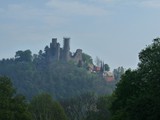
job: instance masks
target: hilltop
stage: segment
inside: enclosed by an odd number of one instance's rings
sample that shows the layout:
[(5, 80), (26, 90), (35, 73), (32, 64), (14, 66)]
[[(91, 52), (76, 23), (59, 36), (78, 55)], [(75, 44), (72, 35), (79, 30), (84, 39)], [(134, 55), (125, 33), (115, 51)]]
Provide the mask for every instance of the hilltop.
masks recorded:
[[(2, 59), (0, 62), (0, 75), (4, 75), (10, 77), (12, 80), (13, 84), (17, 90), (17, 92), (25, 95), (29, 99), (38, 94), (45, 92), (51, 94), (54, 98), (59, 100), (72, 98), (72, 97), (90, 92), (91, 93), (96, 93), (97, 95), (104, 94), (110, 94), (114, 88), (116, 82), (115, 80), (111, 82), (106, 82), (103, 76), (105, 71), (101, 69), (105, 66), (99, 67), (93, 64), (92, 56), (83, 53), (81, 49), (77, 49), (73, 55), (70, 49), (70, 38), (64, 38), (64, 44), (62, 48), (57, 41), (57, 38), (53, 38), (49, 46), (45, 47), (44, 51), (40, 50), (38, 54), (34, 54), (29, 50), (22, 51), (22, 50), (17, 51), (14, 58), (8, 59)], [(117, 75), (120, 75), (120, 71)], [(88, 66), (92, 66), (92, 68)]]

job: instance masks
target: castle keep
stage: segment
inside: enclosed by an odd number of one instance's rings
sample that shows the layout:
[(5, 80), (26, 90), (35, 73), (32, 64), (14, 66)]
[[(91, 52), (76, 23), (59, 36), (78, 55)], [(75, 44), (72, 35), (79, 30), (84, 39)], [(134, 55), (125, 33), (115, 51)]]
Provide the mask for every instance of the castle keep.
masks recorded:
[(45, 50), (47, 57), (48, 62), (51, 63), (56, 61), (60, 61), (65, 62), (72, 61), (76, 64), (81, 63), (82, 61), (82, 51), (81, 49), (77, 49), (75, 53), (72, 56), (72, 52), (70, 52), (70, 38), (63, 38), (63, 48), (61, 48), (59, 43), (57, 42), (57, 38), (52, 38), (52, 43), (51, 41), (49, 48), (48, 45), (45, 49)]

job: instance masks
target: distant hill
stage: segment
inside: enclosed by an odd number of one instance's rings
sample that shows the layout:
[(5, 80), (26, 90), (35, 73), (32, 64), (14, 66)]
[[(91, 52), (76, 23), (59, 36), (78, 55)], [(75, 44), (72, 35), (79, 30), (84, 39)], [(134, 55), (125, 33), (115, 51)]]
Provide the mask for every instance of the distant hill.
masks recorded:
[(43, 53), (41, 49), (38, 54), (31, 55), (33, 54), (30, 50), (20, 51), (22, 50), (17, 51), (14, 58), (10, 59), (4, 59), (0, 60), (0, 75), (4, 75), (10, 77), (18, 93), (25, 95), (29, 99), (38, 94), (45, 92), (51, 94), (55, 99), (59, 100), (68, 99), (72, 97), (86, 93), (95, 93), (99, 95), (102, 94), (110, 94), (115, 86), (115, 82), (107, 82), (101, 77), (97, 74), (92, 73), (88, 72), (87, 67), (88, 64), (93, 64), (92, 59), (88, 54), (82, 53), (82, 49), (77, 49), (76, 53), (72, 55), (70, 51), (69, 38), (64, 38), (64, 45), (62, 49), (59, 43), (57, 43), (57, 39), (53, 38), (50, 47), (46, 46)]

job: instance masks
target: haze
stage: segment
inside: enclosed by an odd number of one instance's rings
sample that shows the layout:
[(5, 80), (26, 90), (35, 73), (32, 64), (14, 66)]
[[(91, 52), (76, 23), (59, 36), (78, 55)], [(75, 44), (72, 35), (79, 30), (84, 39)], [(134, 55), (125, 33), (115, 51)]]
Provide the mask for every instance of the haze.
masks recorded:
[(63, 37), (71, 37), (71, 51), (74, 52), (77, 48), (81, 48), (86, 53), (92, 56), (94, 60), (96, 56), (97, 56), (110, 66), (112, 69), (120, 66), (124, 66), (126, 68), (136, 68), (138, 61), (138, 53), (149, 44), (151, 43), (154, 38), (159, 37), (160, 19), (160, 0), (92, 0), (27, 0), (1, 0), (0, 7), (0, 59), (5, 58), (9, 58), (14, 57), (16, 51), (30, 49), (32, 53), (36, 53), (50, 43), (52, 38), (57, 38), (61, 45), (63, 44)]

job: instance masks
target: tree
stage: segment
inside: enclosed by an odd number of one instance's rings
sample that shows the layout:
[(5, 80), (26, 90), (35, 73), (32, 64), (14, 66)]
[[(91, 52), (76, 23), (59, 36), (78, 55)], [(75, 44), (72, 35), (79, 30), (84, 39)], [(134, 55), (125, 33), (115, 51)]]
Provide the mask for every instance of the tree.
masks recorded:
[(88, 66), (93, 65), (93, 60), (91, 56), (85, 53), (82, 53), (82, 60), (80, 65), (79, 66), (82, 64), (83, 67), (87, 69), (88, 69)]
[(159, 115), (160, 109), (160, 90), (159, 92), (160, 86), (160, 77), (159, 79), (160, 73), (160, 38), (155, 38), (157, 39), (154, 39), (152, 44), (148, 46), (140, 52), (139, 56), (140, 62), (137, 69), (133, 71), (129, 70), (128, 69), (122, 77), (120, 81), (117, 85), (117, 87), (114, 93), (115, 100), (113, 102), (111, 107), (112, 115), (112, 120), (158, 120), (160, 117), (160, 113)]
[(113, 102), (112, 103), (111, 109), (112, 115), (112, 119), (115, 120), (129, 120), (129, 115), (128, 117), (129, 111), (127, 108), (132, 104), (128, 103), (134, 98), (139, 96), (140, 92), (138, 85), (140, 83), (139, 79), (140, 79), (138, 75), (137, 71), (135, 71), (127, 70), (125, 74), (123, 75), (121, 79), (117, 85), (117, 87), (113, 94), (114, 99), (115, 98)]
[(110, 108), (113, 97), (111, 96), (110, 96), (104, 95), (106, 96), (101, 96), (97, 99), (99, 100), (94, 101), (96, 102), (96, 104), (95, 108), (90, 110), (88, 115), (86, 119), (87, 120), (109, 120), (111, 115), (110, 114), (109, 108)]
[(82, 53), (82, 61), (85, 63), (89, 64), (93, 64), (93, 61), (91, 56), (85, 53)]
[(5, 77), (0, 77), (0, 120), (31, 120), (30, 112), (29, 114), (27, 107), (28, 109), (24, 96), (19, 95), (15, 95), (16, 92), (12, 85), (11, 80), (9, 78)]
[(82, 94), (78, 96), (74, 96), (72, 99), (66, 100), (63, 101), (62, 104), (65, 109), (66, 113), (69, 117), (70, 120), (82, 120), (86, 119), (86, 118), (91, 110), (95, 109), (96, 105), (96, 100), (97, 98), (95, 94), (91, 93), (86, 93)]
[(99, 66), (99, 68), (102, 64), (102, 60), (98, 57), (97, 58), (96, 56), (95, 61), (96, 66)]
[(15, 59), (16, 61), (20, 61), (23, 62), (21, 61), (30, 62), (32, 61), (32, 54), (30, 50), (28, 50), (22, 51), (20, 50), (16, 52)]
[(105, 71), (110, 71), (110, 68), (108, 64), (104, 64)]
[(120, 80), (122, 75), (123, 75), (125, 71), (123, 67), (118, 67), (118, 68), (113, 70), (115, 80), (119, 81)]
[(41, 94), (39, 95), (34, 97), (31, 101), (30, 106), (30, 110), (32, 114), (33, 118), (33, 120), (67, 120), (67, 118), (65, 114), (63, 109), (59, 103), (53, 100), (51, 96), (47, 94)]

